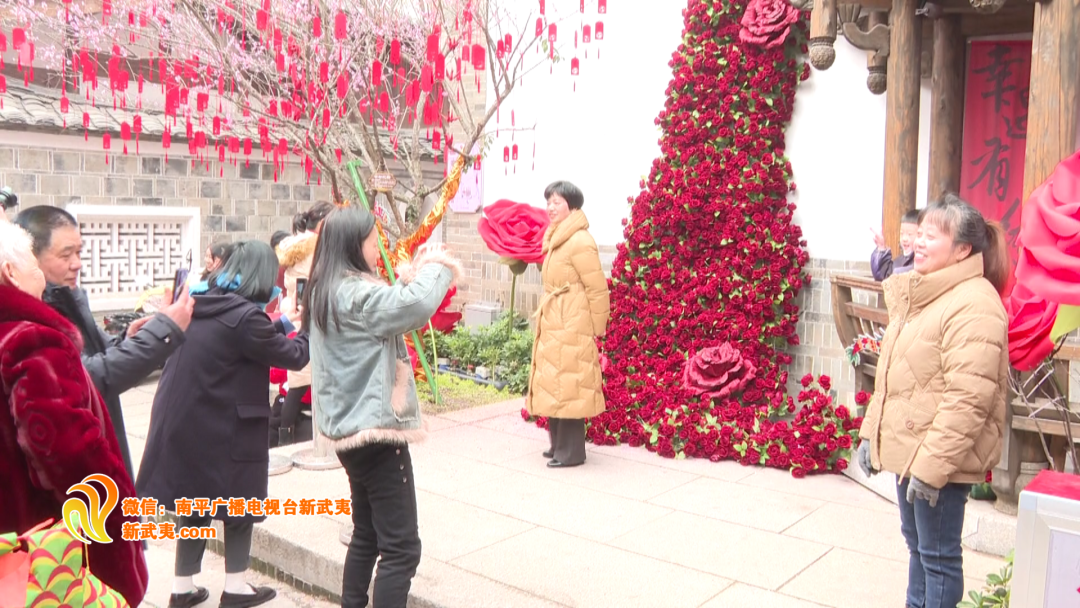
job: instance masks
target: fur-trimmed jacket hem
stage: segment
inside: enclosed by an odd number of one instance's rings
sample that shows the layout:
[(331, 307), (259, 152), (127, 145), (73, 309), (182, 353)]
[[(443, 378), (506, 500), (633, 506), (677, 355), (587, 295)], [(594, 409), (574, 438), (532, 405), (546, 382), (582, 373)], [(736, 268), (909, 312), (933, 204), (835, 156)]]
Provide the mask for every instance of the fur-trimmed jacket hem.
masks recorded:
[(367, 429), (346, 437), (337, 439), (327, 438), (329, 444), (335, 452), (343, 452), (369, 445), (382, 443), (400, 445), (423, 442), (426, 438), (428, 432), (424, 429), (403, 430), (383, 429)]
[(411, 283), (423, 267), (428, 264), (439, 264), (451, 270), (452, 274), (451, 286), (456, 286), (463, 272), (460, 262), (449, 254), (447, 250), (440, 244), (433, 244), (420, 247), (415, 257), (409, 262), (401, 265), (396, 268), (398, 280), (406, 284)]

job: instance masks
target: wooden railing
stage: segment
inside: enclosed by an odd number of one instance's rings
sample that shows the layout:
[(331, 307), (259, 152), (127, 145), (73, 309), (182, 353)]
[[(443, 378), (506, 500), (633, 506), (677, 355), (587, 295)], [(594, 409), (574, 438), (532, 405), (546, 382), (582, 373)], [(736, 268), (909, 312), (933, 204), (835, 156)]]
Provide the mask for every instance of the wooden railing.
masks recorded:
[[(884, 306), (881, 284), (868, 277), (837, 275), (832, 277), (832, 305), (834, 321), (843, 348), (850, 347), (860, 335), (874, 335), (888, 324), (888, 316)], [(860, 362), (855, 371), (855, 390), (873, 392), (878, 359), (876, 353), (860, 353)], [(859, 303), (863, 299), (876, 302), (876, 306)], [(866, 298), (857, 298), (861, 292)]]

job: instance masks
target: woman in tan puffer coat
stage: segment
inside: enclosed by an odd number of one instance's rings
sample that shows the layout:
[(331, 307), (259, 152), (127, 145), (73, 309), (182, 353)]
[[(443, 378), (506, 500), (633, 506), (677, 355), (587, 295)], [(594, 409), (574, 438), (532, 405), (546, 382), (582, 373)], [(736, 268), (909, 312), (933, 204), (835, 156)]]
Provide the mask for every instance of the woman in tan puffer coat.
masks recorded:
[[(327, 202), (318, 202), (309, 210), (299, 214), (294, 220), (294, 227), (298, 229), (297, 233), (281, 241), (276, 250), (279, 262), (284, 272), (285, 297), (281, 303), (280, 312), (293, 321), (300, 318), (295, 295), (298, 279), (308, 280), (322, 220), (337, 207)], [(300, 412), (303, 407), (303, 397), (308, 393), (311, 383), (310, 364), (299, 371), (288, 371), (287, 379), (288, 389), (282, 409), (278, 445), (285, 445), (299, 441), (310, 440), (305, 427), (304, 433), (297, 433)]]
[(543, 249), (546, 255), (542, 268), (544, 292), (538, 307), (527, 408), (531, 415), (548, 417), (551, 448), (543, 455), (551, 459), (547, 465), (554, 468), (578, 466), (585, 461), (585, 419), (599, 414), (605, 410), (600, 362), (595, 338), (605, 333), (609, 315), (609, 291), (594, 239), (588, 232), (589, 223), (581, 210), (585, 198), (574, 184), (559, 181), (552, 184), (545, 191), (548, 212), (552, 222), (544, 236)]
[(915, 608), (954, 608), (964, 597), (961, 539), (966, 500), (972, 484), (982, 482), (1001, 454), (1004, 431), (1008, 370), (1007, 319), (1000, 295), (1007, 281), (1009, 265), (1002, 228), (985, 220), (978, 211), (955, 196), (947, 195), (943, 201), (928, 206), (921, 215), (912, 273), (892, 276), (883, 285), (889, 320), (880, 355), (875, 391), (860, 431), (859, 463), (865, 474), (883, 470), (897, 475), (901, 526), (910, 554), (907, 606)]

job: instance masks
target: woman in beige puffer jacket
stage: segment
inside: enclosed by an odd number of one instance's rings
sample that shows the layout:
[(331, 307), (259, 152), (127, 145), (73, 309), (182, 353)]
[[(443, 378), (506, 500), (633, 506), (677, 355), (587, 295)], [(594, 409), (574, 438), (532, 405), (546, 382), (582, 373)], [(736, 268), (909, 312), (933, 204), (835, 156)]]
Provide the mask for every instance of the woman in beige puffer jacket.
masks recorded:
[(555, 182), (546, 188), (547, 209), (552, 222), (544, 236), (543, 247), (546, 256), (542, 268), (544, 294), (538, 306), (527, 409), (531, 415), (547, 417), (552, 448), (542, 454), (549, 459), (548, 466), (555, 468), (582, 465), (585, 459), (585, 419), (599, 414), (605, 410), (600, 360), (595, 338), (605, 332), (609, 316), (609, 291), (595, 241), (588, 231), (589, 224), (581, 208), (584, 201), (582, 192), (570, 182)]
[(923, 211), (915, 246), (914, 273), (891, 276), (883, 285), (890, 320), (882, 345), (874, 394), (860, 431), (859, 463), (865, 474), (883, 470), (897, 475), (901, 528), (910, 552), (907, 606), (918, 608), (954, 608), (964, 595), (961, 540), (965, 506), (971, 484), (982, 482), (1001, 454), (1004, 431), (1008, 371), (1007, 318), (1000, 296), (1007, 280), (1009, 262), (1001, 227), (985, 221), (978, 211), (951, 194)]
[[(293, 321), (300, 318), (296, 296), (297, 280), (309, 278), (320, 226), (324, 218), (337, 207), (327, 202), (318, 202), (308, 211), (298, 214), (294, 221), (294, 226), (299, 232), (281, 241), (276, 250), (279, 263), (284, 270), (284, 282), (286, 297), (282, 300), (280, 312)], [(288, 371), (287, 379), (288, 389), (282, 409), (279, 445), (286, 445), (292, 442), (310, 440), (305, 427), (302, 433), (297, 433), (300, 412), (303, 407), (303, 397), (307, 394), (311, 384), (311, 373), (309, 365), (298, 371)]]

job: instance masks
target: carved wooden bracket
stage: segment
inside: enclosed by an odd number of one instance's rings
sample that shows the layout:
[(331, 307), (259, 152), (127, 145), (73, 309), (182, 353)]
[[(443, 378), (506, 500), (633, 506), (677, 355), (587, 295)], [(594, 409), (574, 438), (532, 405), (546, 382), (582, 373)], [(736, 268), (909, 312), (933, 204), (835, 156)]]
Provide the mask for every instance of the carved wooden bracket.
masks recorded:
[(814, 0), (787, 0), (789, 4), (798, 10), (810, 10)]
[(836, 0), (813, 0), (813, 8), (811, 13), (810, 26), (809, 54), (811, 65), (818, 70), (826, 70), (835, 62), (835, 52), (834, 45), (837, 35), (837, 17)]
[(888, 58), (890, 45), (890, 29), (889, 25), (881, 23), (873, 25), (866, 31), (860, 29), (857, 21), (843, 23), (842, 32), (852, 46), (867, 51), (873, 51), (876, 58)]
[(976, 12), (984, 14), (992, 14), (998, 12), (1004, 5), (1006, 0), (969, 0), (970, 4)]

